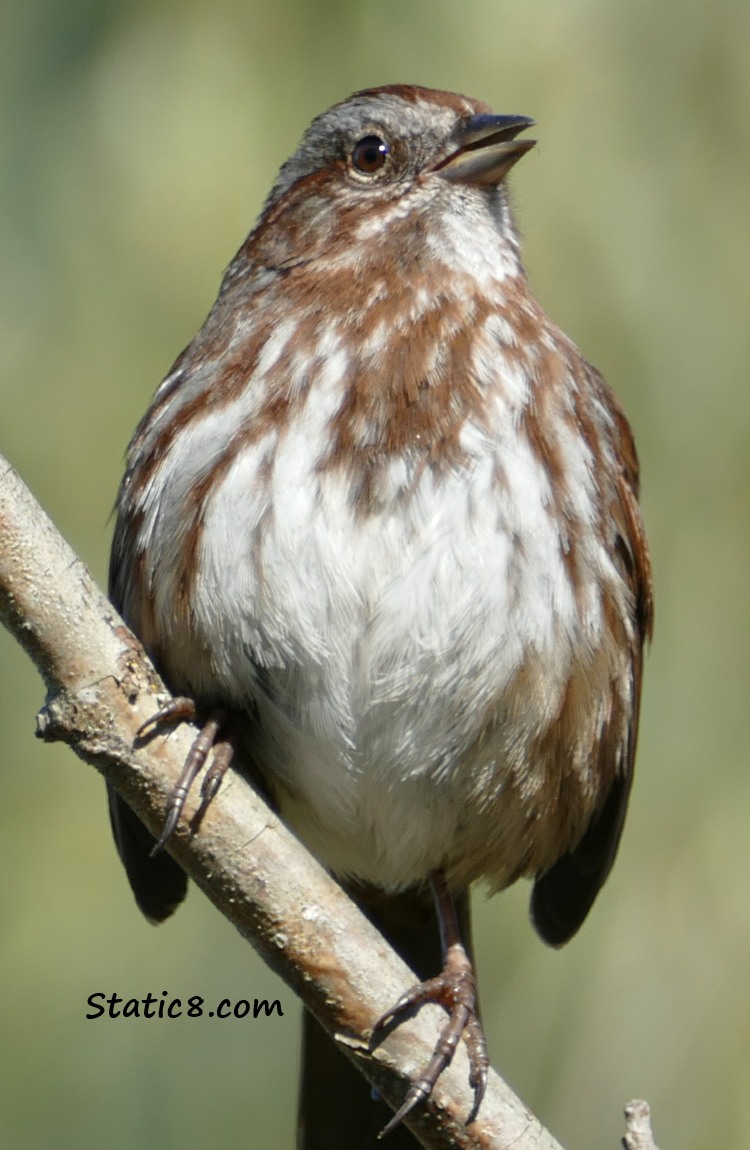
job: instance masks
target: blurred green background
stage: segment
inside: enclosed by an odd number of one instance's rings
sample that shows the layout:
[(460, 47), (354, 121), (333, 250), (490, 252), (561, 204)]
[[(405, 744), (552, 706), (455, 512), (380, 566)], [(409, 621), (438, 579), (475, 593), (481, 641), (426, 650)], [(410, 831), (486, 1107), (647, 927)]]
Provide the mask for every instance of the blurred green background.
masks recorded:
[[(493, 1062), (569, 1150), (618, 1147), (623, 1103), (633, 1096), (648, 1097), (663, 1148), (746, 1150), (750, 1139), (750, 781), (748, 770), (750, 426), (750, 6), (745, 1), (455, 0), (213, 0), (28, 0), (0, 9), (0, 445), (100, 581), (105, 582), (112, 506), (127, 440), (163, 373), (197, 329), (214, 297), (221, 272), (249, 229), (272, 179), (313, 115), (358, 87), (399, 80), (455, 89), (538, 119), (539, 145), (512, 177), (530, 278), (542, 303), (616, 387), (636, 430), (657, 585), (657, 626), (647, 670), (637, 780), (619, 863), (581, 936), (559, 954), (545, 950), (527, 925), (527, 887), (476, 904), (482, 994)], [(292, 1146), (298, 1014), (294, 1001), (195, 889), (174, 922), (154, 931), (136, 913), (111, 845), (100, 779), (65, 750), (38, 745), (32, 735), (43, 688), (25, 656), (4, 632), (0, 636), (0, 1139), (2, 1147), (232, 1148)], [(86, 1021), (86, 997), (96, 991), (139, 997), (164, 990), (181, 997), (280, 997), (285, 1018), (255, 1021)]]

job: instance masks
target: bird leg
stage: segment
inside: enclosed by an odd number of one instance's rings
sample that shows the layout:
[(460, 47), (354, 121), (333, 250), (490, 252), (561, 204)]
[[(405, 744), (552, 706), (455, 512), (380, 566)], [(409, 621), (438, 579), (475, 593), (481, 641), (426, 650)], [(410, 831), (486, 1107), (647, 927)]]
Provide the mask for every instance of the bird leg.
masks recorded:
[(474, 1102), (466, 1123), (475, 1119), (485, 1092), (489, 1062), (486, 1041), (478, 1015), (477, 986), (472, 962), (461, 939), (455, 907), (442, 870), (429, 876), (440, 929), (444, 968), (438, 976), (415, 985), (398, 1000), (393, 1007), (375, 1023), (370, 1040), (370, 1048), (374, 1049), (399, 1022), (427, 1002), (439, 1004), (448, 1012), (449, 1018), (440, 1035), (430, 1062), (409, 1088), (402, 1104), (380, 1134), (381, 1138), (390, 1133), (417, 1104), (429, 1097), (442, 1071), (452, 1062), (459, 1040), (463, 1037), (468, 1052), (470, 1067), (469, 1081), (474, 1091)]
[[(214, 753), (213, 760), (201, 783), (201, 802), (194, 821), (198, 823), (217, 792), (234, 755), (234, 747), (230, 739), (217, 742), (219, 731), (227, 725), (228, 715), (224, 710), (217, 709), (212, 711), (193, 742), (178, 780), (168, 797), (166, 815), (161, 833), (151, 852), (152, 856), (160, 852), (165, 846), (174, 832), (195, 778), (204, 765), (213, 747)], [(186, 697), (175, 697), (152, 716), (139, 728), (135, 739), (142, 739), (172, 723), (185, 721), (193, 722), (197, 721), (197, 709), (193, 700)]]

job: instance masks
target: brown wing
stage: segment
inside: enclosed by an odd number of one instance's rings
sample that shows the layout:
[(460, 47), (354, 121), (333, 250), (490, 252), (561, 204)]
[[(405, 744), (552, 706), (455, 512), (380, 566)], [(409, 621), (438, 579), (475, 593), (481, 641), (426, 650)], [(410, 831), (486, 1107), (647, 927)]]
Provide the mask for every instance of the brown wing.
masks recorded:
[(644, 644), (651, 636), (653, 620), (653, 591), (651, 567), (643, 524), (638, 503), (639, 481), (638, 461), (631, 431), (624, 414), (600, 377), (592, 370), (592, 383), (614, 416), (619, 443), (621, 469), (616, 488), (616, 501), (612, 511), (616, 525), (615, 552), (624, 577), (630, 586), (633, 599), (633, 639), (630, 652), (630, 666), (632, 707), (629, 715), (614, 712), (600, 742), (599, 756), (609, 769), (614, 758), (616, 767), (609, 793), (577, 846), (535, 881), (531, 902), (532, 919), (539, 934), (551, 946), (560, 946), (570, 939), (582, 924), (613, 865), (624, 823), (633, 775), (639, 715)]

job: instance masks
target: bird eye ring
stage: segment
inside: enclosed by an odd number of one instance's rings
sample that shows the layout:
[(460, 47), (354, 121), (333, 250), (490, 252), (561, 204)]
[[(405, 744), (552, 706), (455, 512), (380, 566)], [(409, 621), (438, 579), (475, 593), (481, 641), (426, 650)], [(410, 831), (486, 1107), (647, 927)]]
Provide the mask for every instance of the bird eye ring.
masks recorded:
[(354, 169), (363, 174), (372, 175), (382, 169), (386, 163), (390, 152), (390, 147), (383, 139), (375, 135), (368, 135), (357, 142), (351, 153), (351, 162)]

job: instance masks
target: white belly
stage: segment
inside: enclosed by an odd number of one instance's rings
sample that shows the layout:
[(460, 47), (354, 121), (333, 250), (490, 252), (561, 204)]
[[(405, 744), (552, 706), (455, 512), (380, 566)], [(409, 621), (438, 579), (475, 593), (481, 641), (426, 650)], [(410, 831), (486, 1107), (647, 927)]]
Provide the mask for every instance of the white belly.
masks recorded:
[[(307, 445), (311, 438), (302, 426), (277, 442), (272, 436), (241, 452), (206, 508), (193, 607), (196, 653), (173, 670), (184, 688), (258, 714), (249, 742), (258, 766), (277, 787), (282, 812), (315, 853), (335, 871), (396, 889), (422, 879), (437, 866), (451, 867), (463, 882), (487, 873), (500, 886), (522, 870), (544, 865), (530, 845), (529, 827), (549, 814), (537, 798), (547, 764), (537, 750), (558, 715), (572, 676), (587, 684), (590, 720), (582, 719), (579, 748), (573, 748), (567, 769), (592, 801), (595, 797), (583, 743), (606, 713), (613, 656), (604, 640), (598, 576), (574, 596), (560, 538), (547, 513), (548, 481), (544, 470), (527, 451), (498, 435), (491, 445), (475, 428), (465, 432), (466, 466), (436, 480), (428, 467), (416, 478), (395, 462), (381, 478), (382, 510), (357, 515), (339, 472), (321, 473)], [(498, 481), (497, 457), (504, 458), (503, 482)], [(560, 847), (553, 832), (549, 850)]]

